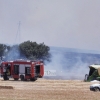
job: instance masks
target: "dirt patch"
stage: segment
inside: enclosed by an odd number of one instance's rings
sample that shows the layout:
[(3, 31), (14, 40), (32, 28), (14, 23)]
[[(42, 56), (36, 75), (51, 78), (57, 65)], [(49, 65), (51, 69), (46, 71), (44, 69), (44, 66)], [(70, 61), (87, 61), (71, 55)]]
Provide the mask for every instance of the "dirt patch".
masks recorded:
[(13, 89), (13, 87), (11, 86), (0, 86), (0, 89)]

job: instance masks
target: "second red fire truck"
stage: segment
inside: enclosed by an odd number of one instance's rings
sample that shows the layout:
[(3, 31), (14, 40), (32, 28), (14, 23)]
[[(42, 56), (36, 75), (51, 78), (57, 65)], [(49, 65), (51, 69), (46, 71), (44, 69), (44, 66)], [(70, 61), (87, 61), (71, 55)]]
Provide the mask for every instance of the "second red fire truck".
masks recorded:
[(2, 62), (0, 67), (0, 71), (1, 77), (3, 77), (4, 80), (9, 80), (9, 78), (13, 78), (15, 80), (19, 80), (19, 79), (23, 81), (24, 80), (29, 80), (34, 81), (38, 79), (36, 78), (42, 78), (44, 74), (44, 66), (43, 61), (37, 61), (23, 60), (14, 60), (16, 61), (12, 61)]

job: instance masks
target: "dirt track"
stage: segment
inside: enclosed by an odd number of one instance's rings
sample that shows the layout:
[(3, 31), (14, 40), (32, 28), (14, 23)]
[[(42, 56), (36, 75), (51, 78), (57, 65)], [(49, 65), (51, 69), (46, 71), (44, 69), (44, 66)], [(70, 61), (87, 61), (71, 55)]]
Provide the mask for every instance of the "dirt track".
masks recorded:
[(1, 86), (5, 87), (9, 87), (9, 86), (13, 87), (12, 89), (6, 88), (8, 89), (4, 88), (0, 88), (0, 100), (100, 100), (100, 92), (93, 92), (89, 90), (89, 86), (94, 83), (88, 82), (84, 82), (80, 80), (52, 80), (42, 79), (38, 79), (38, 80), (34, 82), (26, 81), (28, 82), (16, 81), (11, 80), (7, 81), (3, 81), (1, 78), (0, 81), (0, 86), (3, 87)]

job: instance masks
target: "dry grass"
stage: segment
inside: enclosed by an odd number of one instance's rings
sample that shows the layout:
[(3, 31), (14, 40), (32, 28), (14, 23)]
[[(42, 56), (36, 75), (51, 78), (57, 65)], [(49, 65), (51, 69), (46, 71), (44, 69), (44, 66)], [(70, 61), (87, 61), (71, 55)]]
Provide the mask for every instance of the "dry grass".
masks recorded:
[(38, 81), (32, 82), (29, 81), (25, 82), (19, 81), (15, 81), (9, 80), (11, 81), (6, 81), (0, 80), (0, 86), (6, 87), (7, 86), (15, 87), (13, 89), (9, 89), (5, 88), (7, 89), (0, 88), (0, 100), (99, 100), (100, 98), (100, 92), (93, 92), (89, 90), (89, 86), (94, 83), (88, 82), (84, 82), (80, 80), (51, 80), (41, 79), (36, 80)]

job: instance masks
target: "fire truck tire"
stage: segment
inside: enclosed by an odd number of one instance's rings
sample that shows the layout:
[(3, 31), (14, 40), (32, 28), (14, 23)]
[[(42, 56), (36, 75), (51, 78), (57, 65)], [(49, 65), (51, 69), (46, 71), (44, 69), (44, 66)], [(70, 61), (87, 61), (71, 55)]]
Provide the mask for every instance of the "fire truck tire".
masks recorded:
[(33, 81), (36, 81), (37, 79), (37, 77), (32, 78), (29, 80)]
[(39, 78), (42, 78), (42, 76), (39, 76)]
[(3, 78), (5, 80), (9, 80), (9, 78), (8, 77), (4, 75)]
[(24, 79), (24, 81), (27, 81), (27, 79)]
[(14, 78), (15, 81), (18, 81), (19, 78)]
[(21, 82), (22, 81), (24, 81), (24, 75), (20, 75)]
[(8, 76), (7, 79), (8, 80), (9, 80)]

